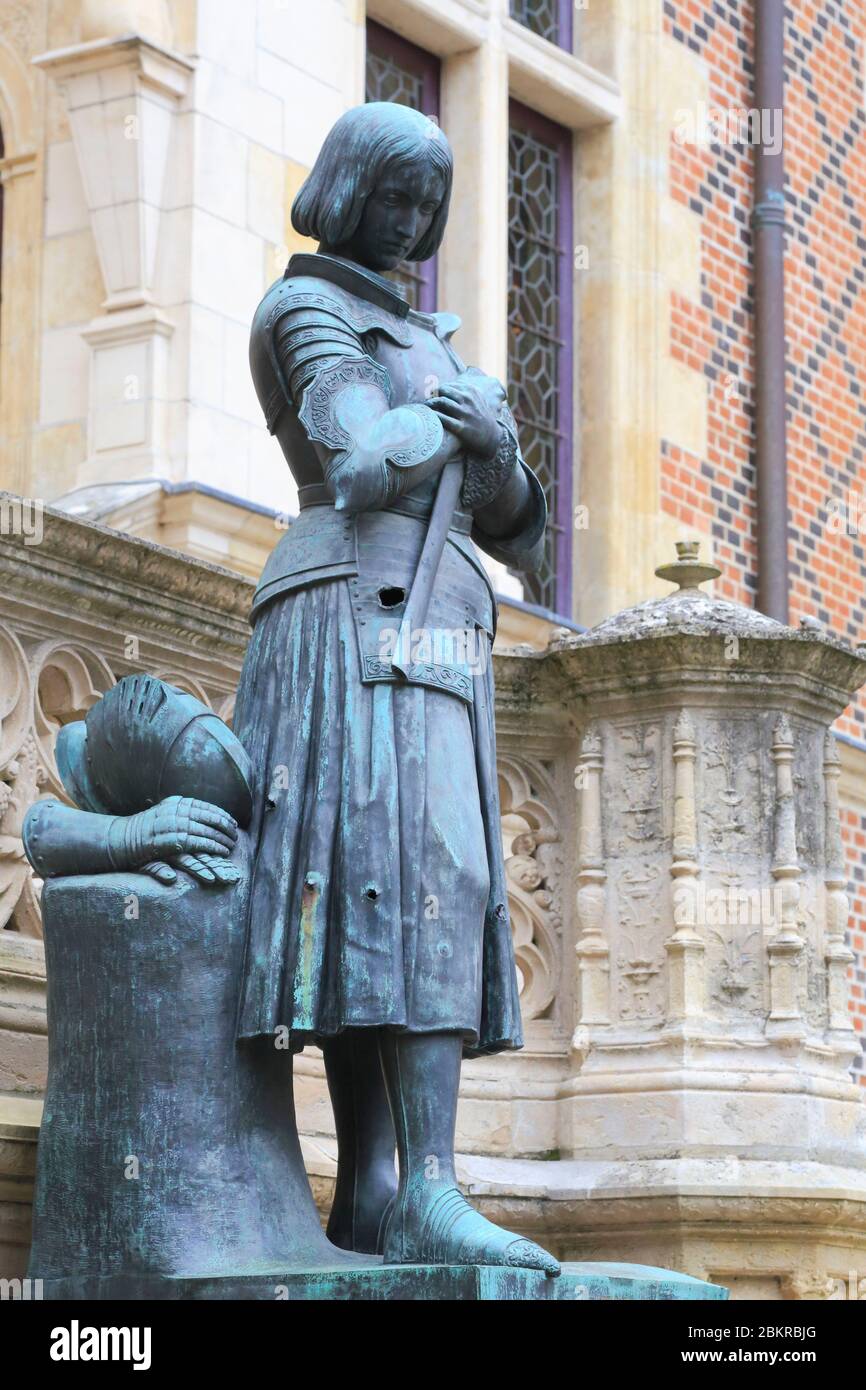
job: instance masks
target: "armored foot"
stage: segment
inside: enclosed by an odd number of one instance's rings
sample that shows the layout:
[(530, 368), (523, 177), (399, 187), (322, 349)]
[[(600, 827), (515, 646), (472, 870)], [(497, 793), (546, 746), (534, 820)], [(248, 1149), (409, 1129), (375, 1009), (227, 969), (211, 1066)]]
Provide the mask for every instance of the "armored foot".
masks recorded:
[(426, 1183), (423, 1191), (409, 1196), (400, 1194), (387, 1224), (382, 1254), (386, 1263), (422, 1263), (472, 1265), (499, 1265), (537, 1269), (554, 1278), (562, 1272), (558, 1261), (534, 1242), (498, 1227), (473, 1209), (455, 1185)]

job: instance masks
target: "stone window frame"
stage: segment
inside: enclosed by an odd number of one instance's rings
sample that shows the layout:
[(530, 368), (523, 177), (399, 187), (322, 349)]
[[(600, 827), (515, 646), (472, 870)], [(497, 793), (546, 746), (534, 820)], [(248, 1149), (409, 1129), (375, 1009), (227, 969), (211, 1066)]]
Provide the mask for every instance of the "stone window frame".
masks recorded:
[[(3, 236), (4, 190), (2, 180), (0, 180), (0, 345), (2, 345), (3, 333), (3, 299), (2, 288), (3, 254), (4, 247)], [(0, 123), (0, 165), (5, 157), (5, 143), (2, 123)]]
[(532, 0), (509, 0), (509, 14), (512, 19), (540, 37), (569, 53), (573, 51), (574, 33), (574, 15), (573, 8), (574, 0), (550, 0), (550, 4), (555, 16), (554, 20), (556, 31), (555, 37), (542, 33), (533, 27), (529, 16), (525, 14), (525, 7)]
[(32, 77), (25, 64), (9, 45), (0, 44), (0, 122), (4, 143), (0, 163), (0, 190), (2, 194), (2, 324), (0, 328), (0, 459), (0, 488), (29, 496), (44, 496), (43, 485), (31, 472), (35, 433), (39, 417), (41, 333), (40, 242), (33, 229), (42, 227), (44, 168), (36, 147), (37, 112), (34, 103)]

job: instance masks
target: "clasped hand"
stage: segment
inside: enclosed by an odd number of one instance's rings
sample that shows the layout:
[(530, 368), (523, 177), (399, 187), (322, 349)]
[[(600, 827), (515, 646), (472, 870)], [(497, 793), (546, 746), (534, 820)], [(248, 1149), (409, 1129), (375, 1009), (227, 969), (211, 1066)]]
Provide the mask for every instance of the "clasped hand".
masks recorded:
[(231, 815), (210, 803), (196, 799), (171, 796), (153, 807), (117, 822), (120, 854), (130, 865), (166, 884), (173, 884), (177, 878), (176, 868), (181, 868), (204, 885), (236, 884), (240, 877), (238, 869), (225, 861), (235, 847), (238, 834), (237, 822)]
[(499, 412), (507, 396), (501, 382), (475, 369), (470, 369), (456, 381), (440, 386), (437, 392), (425, 402), (439, 417), (444, 427), (458, 438), (468, 453), (489, 459), (495, 455), (500, 445), (501, 435)]

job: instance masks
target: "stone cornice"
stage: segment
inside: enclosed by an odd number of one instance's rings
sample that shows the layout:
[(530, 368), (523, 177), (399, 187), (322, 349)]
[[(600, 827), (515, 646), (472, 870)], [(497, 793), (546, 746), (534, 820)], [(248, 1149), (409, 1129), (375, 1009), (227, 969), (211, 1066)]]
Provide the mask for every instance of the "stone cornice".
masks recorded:
[(778, 632), (739, 638), (735, 657), (728, 645), (730, 635), (724, 629), (659, 633), (612, 641), (592, 640), (592, 634), (553, 642), (541, 659), (551, 664), (548, 678), (569, 702), (609, 694), (610, 700), (630, 700), (638, 690), (656, 689), (662, 699), (684, 690), (703, 691), (717, 699), (753, 685), (791, 710), (832, 721), (843, 711), (866, 680), (866, 656), (837, 637), (815, 631), (780, 627)]
[[(0, 587), (6, 599), (44, 608), (57, 615), (66, 612), (104, 626), (120, 626), (122, 630), (168, 635), (198, 648), (206, 647), (238, 665), (249, 638), (248, 618), (254, 586), (250, 579), (152, 543), (45, 507), (41, 543), (27, 545), (23, 536), (0, 534)], [(0, 506), (17, 501), (12, 493), (0, 493)]]
[(31, 60), (34, 65), (49, 73), (58, 83), (83, 73), (103, 70), (125, 64), (133, 65), (138, 76), (144, 84), (170, 98), (177, 99), (184, 95), (195, 65), (190, 59), (169, 50), (134, 32), (117, 37), (100, 39), (40, 54)]

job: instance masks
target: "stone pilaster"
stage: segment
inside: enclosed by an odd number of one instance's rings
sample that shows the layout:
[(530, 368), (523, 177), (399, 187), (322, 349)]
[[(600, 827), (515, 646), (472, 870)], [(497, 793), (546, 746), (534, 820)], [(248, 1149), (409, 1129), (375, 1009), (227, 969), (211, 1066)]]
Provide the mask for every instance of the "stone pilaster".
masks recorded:
[(824, 904), (825, 958), (827, 974), (828, 1041), (845, 1055), (856, 1056), (859, 1048), (848, 1006), (848, 970), (855, 958), (846, 940), (849, 906), (839, 807), (839, 781), (841, 773), (841, 762), (835, 737), (829, 730), (824, 739), (824, 830), (825, 855)]
[(799, 920), (801, 870), (798, 861), (796, 839), (796, 813), (793, 781), (794, 737), (788, 717), (781, 714), (774, 728), (771, 752), (775, 773), (772, 876), (775, 882), (775, 931), (767, 947), (770, 975), (770, 1012), (767, 1026), (768, 1036), (803, 1036), (801, 996), (803, 988), (804, 943)]
[(705, 943), (698, 929), (700, 891), (697, 840), (697, 811), (695, 795), (695, 770), (697, 743), (694, 723), (684, 708), (678, 716), (673, 733), (674, 791), (673, 828), (671, 871), (674, 910), (674, 933), (665, 943), (668, 959), (668, 1023), (679, 1023), (700, 1018), (704, 1010), (704, 967)]
[(33, 59), (56, 83), (64, 94), (105, 288), (104, 313), (91, 322), (83, 334), (91, 349), (87, 455), (77, 481), (83, 485), (137, 476), (170, 476), (166, 401), (168, 397), (168, 342), (176, 325), (156, 304), (157, 259), (167, 167), (175, 129), (175, 117), (188, 91), (193, 63), (135, 33), (116, 38), (98, 39)]
[(591, 729), (583, 737), (576, 781), (580, 797), (580, 825), (578, 841), (578, 865), (577, 918), (580, 935), (576, 947), (578, 966), (578, 995), (577, 1018), (579, 1028), (609, 1024), (610, 950), (605, 930), (606, 876), (602, 835), (602, 778), (604, 762), (601, 738), (597, 730)]

